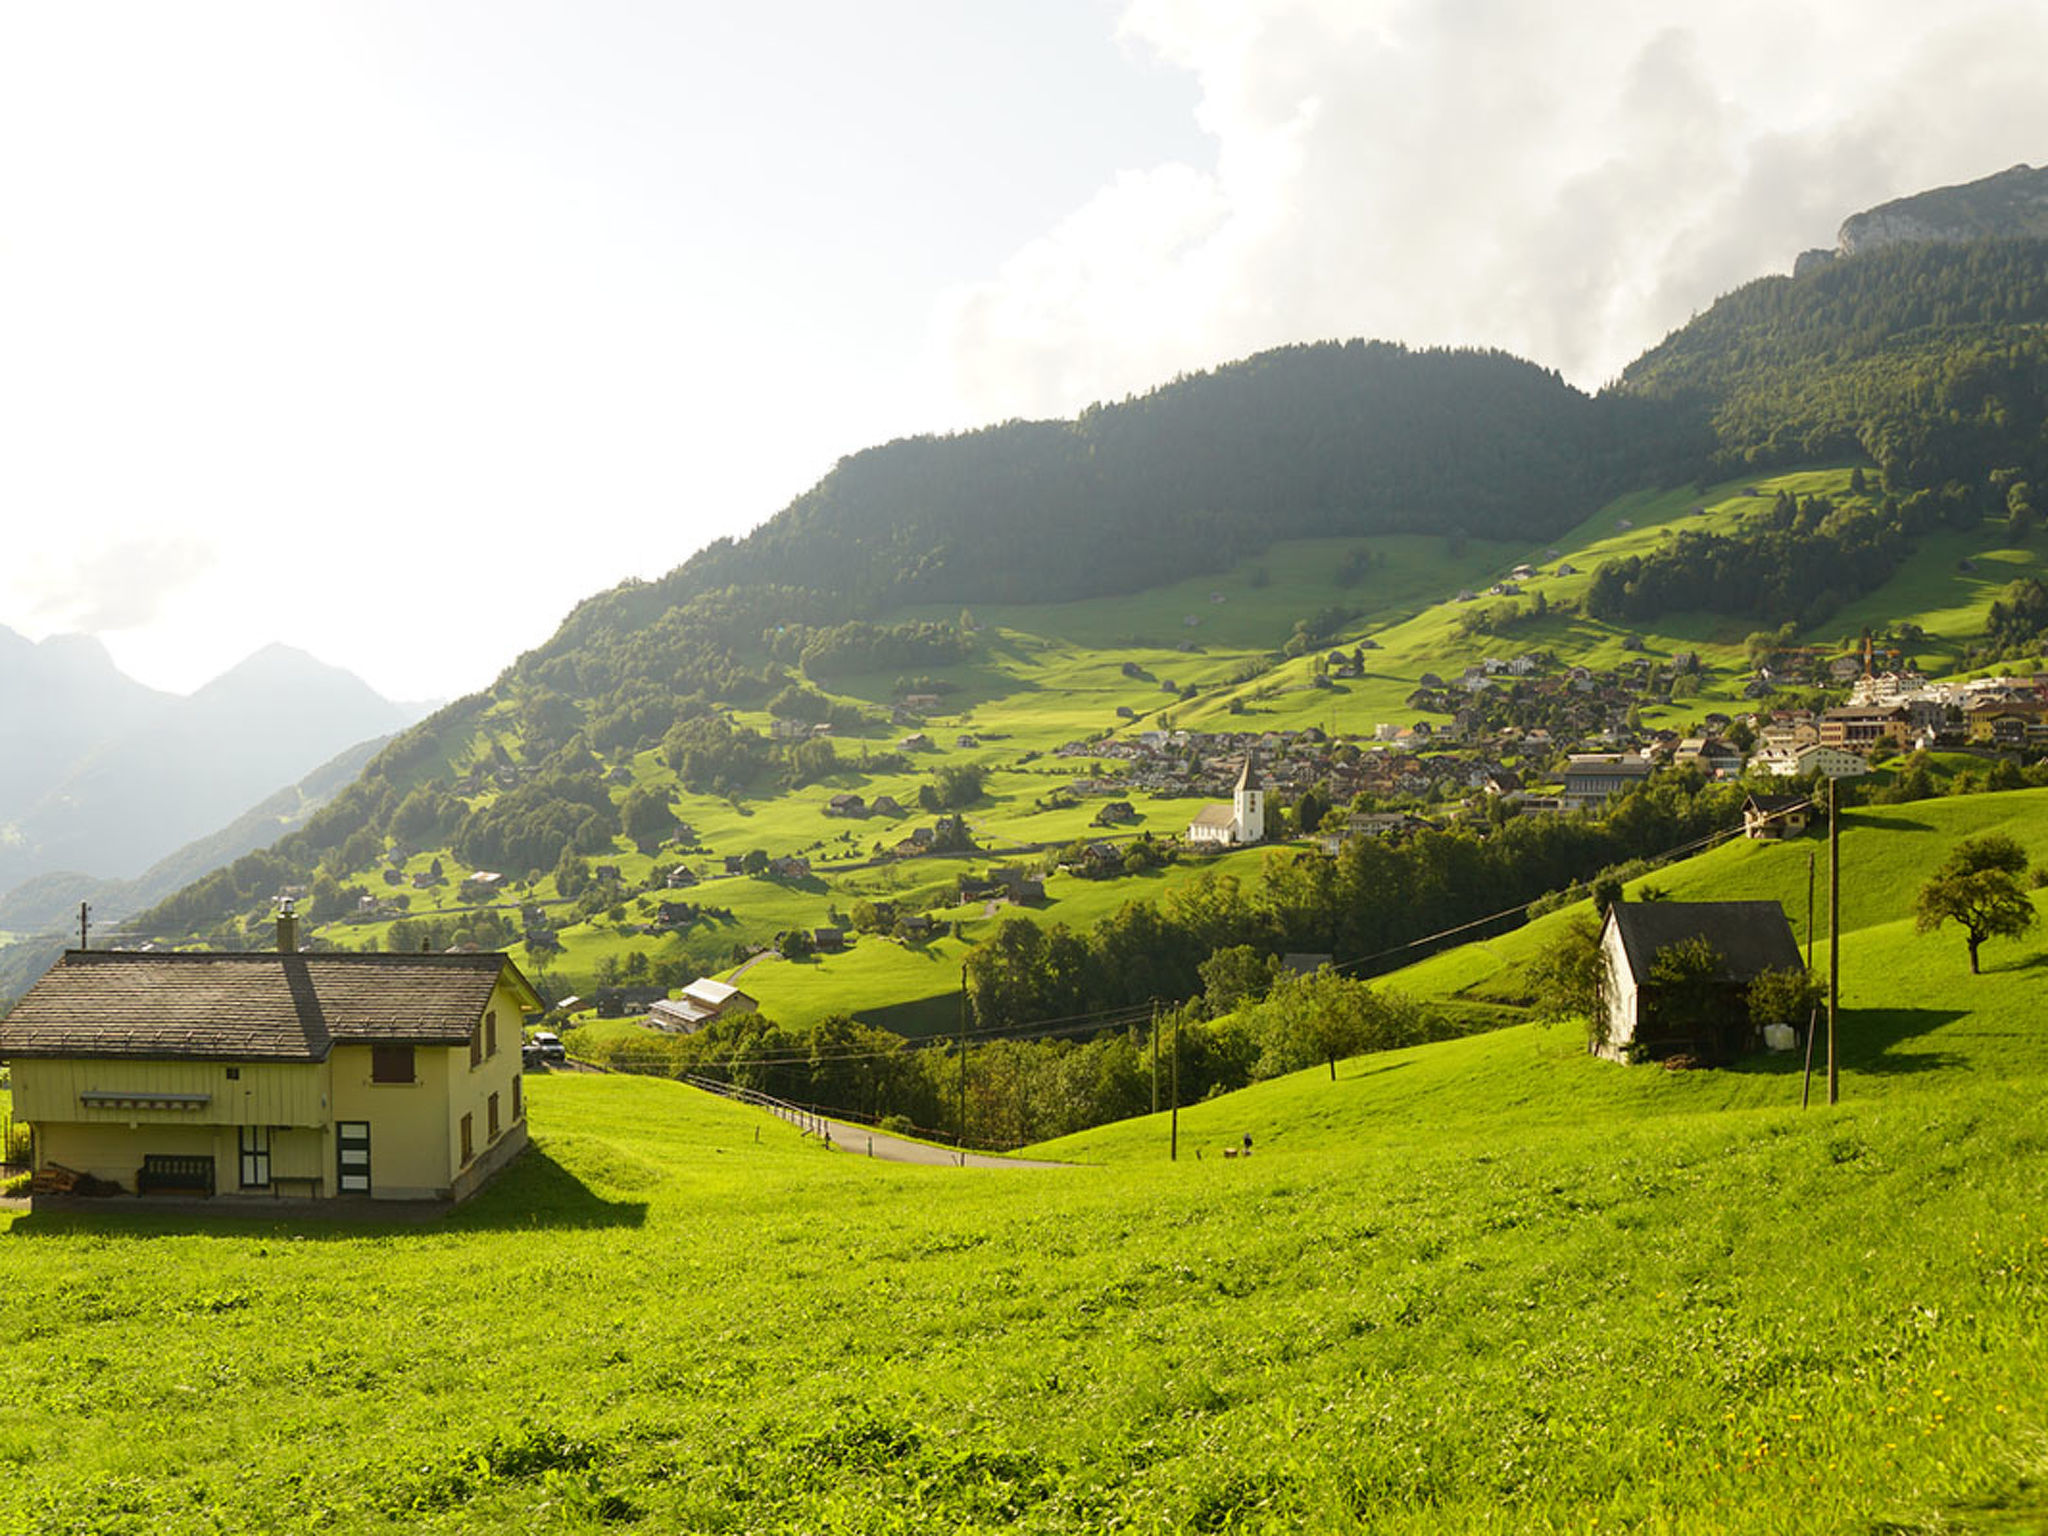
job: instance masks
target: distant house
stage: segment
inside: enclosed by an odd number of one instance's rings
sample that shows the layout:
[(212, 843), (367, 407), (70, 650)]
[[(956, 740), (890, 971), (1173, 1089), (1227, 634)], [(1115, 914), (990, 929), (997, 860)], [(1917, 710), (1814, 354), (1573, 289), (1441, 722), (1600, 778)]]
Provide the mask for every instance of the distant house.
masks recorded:
[(1813, 814), (1812, 802), (1806, 797), (1793, 795), (1761, 795), (1751, 794), (1744, 804), (1744, 835), (1751, 840), (1778, 840), (1799, 835), (1807, 829)]
[(299, 954), (290, 915), (280, 919), (279, 952), (67, 952), (0, 1024), (0, 1052), (11, 1064), (14, 1114), (32, 1128), (32, 1167), (52, 1193), (84, 1174), (129, 1193), (208, 1197), (223, 1211), (283, 1195), (457, 1201), (474, 1192), (527, 1145), (519, 1050), (522, 1016), (543, 1006), (531, 985), (505, 954)]
[(1093, 825), (1106, 826), (1133, 823), (1139, 820), (1139, 815), (1128, 800), (1112, 800), (1100, 807), (1092, 820)]
[[(1726, 1062), (1752, 1048), (1755, 1041), (1744, 994), (1752, 981), (1766, 970), (1803, 969), (1801, 955), (1780, 905), (1773, 901), (1692, 902), (1615, 902), (1609, 909), (1600, 940), (1604, 974), (1592, 1051), (1617, 1062), (1684, 1054), (1709, 1063)], [(1697, 937), (1705, 940), (1721, 958), (1721, 969), (1713, 984), (1718, 1000), (1709, 1017), (1688, 1016), (1694, 1011), (1670, 1009), (1650, 978), (1658, 955), (1671, 946)]]
[(1856, 752), (1866, 751), (1881, 744), (1904, 749), (1910, 742), (1913, 727), (1909, 711), (1900, 706), (1849, 707), (1827, 709), (1820, 715), (1818, 737), (1821, 744)]
[(1645, 782), (1650, 775), (1652, 766), (1647, 759), (1633, 753), (1608, 753), (1604, 754), (1575, 754), (1568, 757), (1562, 798), (1566, 809), (1578, 810), (1604, 804), (1612, 795)]
[(845, 930), (836, 926), (819, 927), (812, 932), (815, 948), (822, 953), (840, 952), (845, 946)]
[(1810, 744), (1789, 751), (1775, 749), (1759, 755), (1759, 764), (1767, 771), (1782, 777), (1818, 775), (1831, 779), (1860, 777), (1870, 773), (1869, 761), (1858, 754), (1833, 746)]
[(830, 816), (855, 817), (863, 815), (866, 810), (866, 804), (861, 794), (850, 792), (838, 792), (829, 797), (825, 814)]
[(673, 1033), (694, 1034), (715, 1018), (758, 1011), (758, 1001), (729, 983), (700, 977), (685, 987), (677, 999), (659, 998), (648, 1006), (648, 1022), (650, 1026)]
[(893, 796), (886, 794), (876, 796), (870, 804), (872, 814), (890, 816), (899, 816), (903, 814), (903, 808)]

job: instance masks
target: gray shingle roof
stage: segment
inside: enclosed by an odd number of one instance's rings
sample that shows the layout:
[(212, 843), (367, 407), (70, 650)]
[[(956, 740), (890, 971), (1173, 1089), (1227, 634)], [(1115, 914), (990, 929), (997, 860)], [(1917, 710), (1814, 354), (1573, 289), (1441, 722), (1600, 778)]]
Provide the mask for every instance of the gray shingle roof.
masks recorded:
[(504, 954), (402, 955), (284, 954), (269, 952), (141, 953), (73, 950), (41, 978), (0, 1025), (0, 1058), (67, 1056), (188, 1059), (319, 1061), (338, 1043), (460, 1045), (469, 1039), (502, 973), (509, 968), (522, 991), (532, 990)]
[(1639, 982), (1647, 979), (1656, 954), (1669, 945), (1697, 936), (1705, 938), (1724, 959), (1724, 980), (1745, 982), (1770, 969), (1803, 968), (1803, 960), (1781, 906), (1776, 901), (1739, 901), (1702, 903), (1656, 902), (1620, 902), (1609, 908), (1632, 973)]

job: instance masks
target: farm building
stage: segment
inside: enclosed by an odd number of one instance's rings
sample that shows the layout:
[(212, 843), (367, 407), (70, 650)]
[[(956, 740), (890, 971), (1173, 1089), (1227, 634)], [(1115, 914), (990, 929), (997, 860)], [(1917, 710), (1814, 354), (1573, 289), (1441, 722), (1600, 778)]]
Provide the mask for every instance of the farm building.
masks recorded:
[[(1750, 1049), (1754, 1043), (1745, 994), (1751, 982), (1767, 970), (1804, 969), (1801, 955), (1781, 907), (1774, 901), (1685, 902), (1615, 902), (1609, 909), (1599, 938), (1603, 965), (1600, 1012), (1592, 1048), (1595, 1053), (1618, 1061), (1688, 1055), (1705, 1062), (1726, 1062)], [(1703, 938), (1720, 959), (1719, 973), (1710, 984), (1711, 999), (1686, 999), (1688, 1004), (1707, 1002), (1710, 1006), (1677, 1006), (1651, 978), (1658, 956), (1670, 947)]]
[(650, 1025), (675, 1033), (693, 1034), (713, 1019), (724, 1015), (753, 1012), (758, 1009), (757, 1000), (729, 983), (700, 977), (684, 988), (678, 999), (658, 999), (650, 1005), (648, 1019)]
[(288, 915), (281, 919), (279, 952), (150, 953), (79, 950), (68, 951), (0, 1024), (0, 1053), (11, 1065), (15, 1114), (32, 1127), (34, 1169), (44, 1192), (64, 1193), (81, 1174), (126, 1193), (217, 1196), (222, 1207), (285, 1195), (455, 1201), (474, 1192), (527, 1145), (519, 1047), (523, 1013), (542, 1006), (531, 985), (504, 954), (299, 954)]

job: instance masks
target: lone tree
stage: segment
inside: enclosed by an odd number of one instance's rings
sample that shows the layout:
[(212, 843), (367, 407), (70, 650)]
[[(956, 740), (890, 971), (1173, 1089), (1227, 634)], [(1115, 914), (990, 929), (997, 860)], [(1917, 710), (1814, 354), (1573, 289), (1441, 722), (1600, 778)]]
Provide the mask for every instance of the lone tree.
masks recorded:
[(1959, 842), (1946, 861), (1921, 888), (1916, 898), (1916, 927), (1923, 932), (1934, 931), (1951, 918), (1964, 928), (1972, 974), (1980, 974), (1979, 947), (1990, 937), (2018, 937), (2035, 923), (2038, 914), (2018, 881), (2029, 865), (2025, 852), (2010, 836), (1991, 834)]

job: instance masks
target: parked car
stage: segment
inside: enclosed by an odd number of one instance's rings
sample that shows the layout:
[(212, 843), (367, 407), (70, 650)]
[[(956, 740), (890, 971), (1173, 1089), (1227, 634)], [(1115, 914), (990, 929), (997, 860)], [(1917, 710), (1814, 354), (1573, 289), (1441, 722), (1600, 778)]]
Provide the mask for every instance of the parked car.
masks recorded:
[(539, 1060), (545, 1063), (566, 1062), (566, 1049), (559, 1036), (551, 1032), (542, 1031), (535, 1034), (529, 1044), (535, 1051)]

